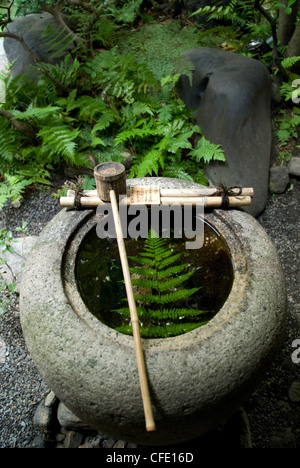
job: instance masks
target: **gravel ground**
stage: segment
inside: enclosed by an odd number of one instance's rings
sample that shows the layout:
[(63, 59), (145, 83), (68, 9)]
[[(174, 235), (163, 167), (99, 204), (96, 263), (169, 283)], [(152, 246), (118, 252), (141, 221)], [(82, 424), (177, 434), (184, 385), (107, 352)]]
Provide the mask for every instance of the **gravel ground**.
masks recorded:
[[(269, 197), (268, 205), (259, 220), (277, 248), (286, 277), (288, 292), (288, 319), (284, 339), (272, 366), (264, 379), (244, 407), (249, 419), (253, 448), (300, 448), (300, 364), (292, 361), (293, 341), (300, 338), (299, 263), (299, 243), (300, 221), (299, 211), (300, 193), (300, 180), (293, 180), (293, 185), (283, 194)], [(18, 297), (16, 295), (4, 316), (0, 317), (0, 376), (1, 382), (0, 405), (0, 448), (30, 448), (35, 437), (40, 432), (33, 427), (33, 416), (37, 406), (49, 390), (41, 378), (33, 363), (24, 343), (19, 317)], [(28, 194), (18, 210), (7, 205), (0, 214), (0, 221), (13, 231), (25, 221), (29, 222), (26, 235), (38, 235), (46, 224), (60, 209), (58, 201), (48, 192)]]

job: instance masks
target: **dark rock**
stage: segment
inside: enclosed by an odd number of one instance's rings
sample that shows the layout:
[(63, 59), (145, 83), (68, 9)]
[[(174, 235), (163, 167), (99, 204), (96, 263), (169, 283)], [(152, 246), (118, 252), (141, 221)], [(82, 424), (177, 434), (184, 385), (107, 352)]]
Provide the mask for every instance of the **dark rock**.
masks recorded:
[(117, 441), (115, 441), (117, 440), (111, 437), (109, 437), (103, 441), (103, 443), (102, 447), (105, 448), (113, 448)]
[(36, 428), (47, 430), (51, 428), (52, 422), (53, 411), (51, 407), (47, 407), (46, 408), (44, 400), (38, 406), (35, 412), (33, 419), (33, 424), (35, 428)]
[(71, 430), (89, 430), (91, 429), (88, 425), (83, 422), (67, 408), (64, 404), (60, 402), (58, 406), (57, 414), (57, 418), (61, 426), (66, 429)]
[(75, 431), (68, 431), (66, 435), (63, 443), (65, 448), (77, 448), (81, 445), (83, 437), (84, 436), (80, 433)]
[(274, 193), (276, 194), (285, 192), (289, 182), (289, 177), (288, 170), (286, 166), (273, 166), (270, 170), (269, 189), (270, 193)]
[[(6, 31), (16, 34), (22, 37), (25, 42), (28, 46), (41, 61), (55, 64), (60, 62), (66, 56), (66, 51), (72, 47), (66, 33), (63, 32), (63, 28), (59, 25), (51, 14), (46, 12), (39, 14), (32, 14), (22, 17), (15, 18), (13, 22), (7, 25)], [(25, 50), (20, 41), (5, 36), (4, 43), (4, 49), (10, 63), (16, 61), (12, 69), (12, 76), (16, 76), (26, 71), (35, 63), (33, 57)]]
[(206, 171), (206, 176), (212, 185), (218, 185), (222, 183), (227, 186), (236, 185), (254, 188), (254, 195), (251, 206), (243, 209), (256, 217), (264, 210), (267, 200), (271, 150), (271, 82), (270, 75), (266, 67), (259, 61), (238, 54), (206, 47), (187, 51), (183, 55), (190, 59), (195, 68), (191, 87), (187, 76), (182, 76), (178, 83), (177, 90), (179, 95), (189, 109), (194, 110), (196, 120), (206, 138), (213, 143), (221, 145), (226, 157), (226, 162), (216, 162), (210, 163)]
[(44, 440), (42, 436), (39, 435), (35, 437), (31, 445), (31, 448), (47, 448), (47, 444)]

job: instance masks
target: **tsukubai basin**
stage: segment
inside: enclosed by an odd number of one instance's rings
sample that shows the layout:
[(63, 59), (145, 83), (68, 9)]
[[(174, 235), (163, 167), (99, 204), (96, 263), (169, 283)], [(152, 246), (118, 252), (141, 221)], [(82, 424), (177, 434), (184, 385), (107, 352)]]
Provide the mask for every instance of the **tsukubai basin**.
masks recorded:
[[(75, 279), (76, 256), (86, 233), (97, 221), (95, 210), (70, 210), (62, 209), (43, 230), (27, 261), (21, 284), (20, 299), (21, 324), (28, 349), (44, 381), (67, 407), (84, 422), (101, 432), (123, 440), (147, 446), (176, 444), (199, 437), (226, 421), (249, 397), (271, 364), (283, 336), (286, 317), (286, 291), (285, 280), (274, 245), (256, 219), (243, 211), (218, 209), (205, 213), (205, 220), (219, 233), (229, 250), (233, 267), (233, 283), (227, 299), (216, 315), (205, 325), (183, 335), (161, 339), (143, 339), (142, 343), (156, 431), (146, 432), (133, 338), (118, 332), (98, 320), (86, 307), (78, 291)], [(127, 184), (159, 186), (165, 188), (194, 188), (199, 186), (181, 180), (161, 178), (131, 179)]]

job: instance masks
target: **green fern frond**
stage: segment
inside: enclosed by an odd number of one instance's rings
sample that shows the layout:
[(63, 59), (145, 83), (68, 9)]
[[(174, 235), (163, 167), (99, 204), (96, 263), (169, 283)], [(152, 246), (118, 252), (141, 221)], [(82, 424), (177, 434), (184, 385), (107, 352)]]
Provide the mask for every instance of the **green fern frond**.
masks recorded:
[(19, 111), (13, 110), (12, 113), (15, 119), (20, 120), (41, 120), (46, 119), (55, 114), (61, 110), (61, 108), (56, 106), (38, 107), (34, 107), (33, 103), (31, 103), (28, 107), (26, 111), (22, 112), (23, 111)]
[(11, 129), (6, 120), (2, 119), (0, 123), (0, 168), (5, 166), (9, 163), (12, 163), (13, 161), (16, 149), (15, 143), (16, 135)]
[(37, 66), (38, 71), (43, 74), (43, 80), (52, 80), (56, 87), (58, 83), (66, 87), (70, 87), (72, 84), (76, 84), (77, 77), (80, 71), (80, 63), (77, 58), (73, 59), (71, 55), (67, 54), (64, 58), (59, 64), (39, 63)]
[[(130, 270), (132, 274), (132, 282), (137, 303), (137, 311), (139, 319), (143, 324), (141, 328), (141, 336), (154, 338), (159, 337), (173, 336), (195, 328), (206, 322), (199, 322), (198, 317), (208, 313), (207, 311), (190, 308), (174, 307), (173, 303), (179, 303), (186, 300), (200, 289), (200, 287), (184, 288), (183, 284), (191, 278), (195, 271), (191, 270), (183, 273), (189, 265), (187, 263), (183, 264), (178, 263), (182, 254), (174, 252), (174, 250), (167, 247), (167, 240), (153, 235), (153, 237), (149, 236), (145, 241), (143, 251), (137, 256), (129, 256), (130, 264), (134, 263), (142, 266), (130, 266)], [(130, 312), (128, 307), (123, 307), (115, 311), (125, 317), (130, 318)], [(131, 333), (130, 325), (116, 329), (125, 333)], [(170, 307), (166, 307), (169, 303)]]
[(59, 29), (60, 28), (53, 28), (50, 24), (45, 30), (41, 36), (42, 42), (47, 48), (49, 54), (51, 54), (51, 59), (53, 59), (59, 55), (64, 57), (69, 49), (72, 48), (73, 42), (73, 38), (71, 34), (66, 34), (66, 32), (63, 28)]
[(195, 181), (194, 177), (184, 170), (176, 167), (174, 168), (168, 166), (163, 170), (162, 175), (162, 177), (167, 177), (176, 178), (184, 180), (187, 180), (191, 182), (195, 182)]
[(192, 86), (192, 82), (193, 72), (195, 70), (195, 66), (192, 62), (190, 58), (183, 56), (179, 56), (173, 60), (174, 66), (174, 73), (180, 75), (184, 75), (188, 77), (191, 86)]
[(19, 176), (6, 173), (4, 182), (0, 182), (0, 208), (2, 208), (4, 203), (9, 199), (13, 202), (22, 197), (24, 193), (26, 188), (32, 184), (32, 180), (28, 179), (22, 180)]
[(190, 309), (184, 308), (175, 308), (165, 309), (165, 308), (158, 310), (151, 309), (147, 309), (143, 307), (138, 307), (138, 314), (141, 319), (153, 319), (153, 318), (161, 320), (180, 320), (187, 317), (193, 317), (205, 314), (208, 311)]
[(158, 296), (154, 294), (150, 294), (136, 295), (136, 300), (141, 302), (145, 302), (149, 304), (167, 304), (185, 299), (199, 290), (199, 288), (193, 288), (189, 290), (180, 290), (172, 292), (167, 294), (163, 294), (158, 297)]
[(285, 68), (289, 68), (296, 64), (300, 59), (300, 56), (291, 56), (293, 57), (288, 57), (284, 59), (281, 63), (281, 65)]
[(38, 131), (38, 136), (42, 138), (42, 145), (41, 149), (42, 153), (48, 156), (52, 156), (54, 158), (60, 156), (67, 161), (69, 161), (76, 164), (75, 152), (77, 145), (76, 139), (80, 133), (80, 129), (73, 129), (65, 125), (61, 125), (47, 126), (47, 125), (42, 128)]
[[(202, 325), (204, 325), (208, 322), (206, 321), (198, 323), (193, 323), (171, 324), (166, 326), (162, 326), (140, 327), (140, 334), (142, 338), (165, 338), (177, 336), (184, 333), (187, 333), (197, 328)], [(128, 325), (129, 326), (123, 326), (115, 329), (123, 334), (132, 335), (132, 326)]]
[(159, 170), (163, 165), (164, 162), (162, 153), (158, 148), (153, 148), (149, 151), (139, 159), (138, 163), (134, 164), (131, 169), (130, 178), (135, 176), (139, 178), (154, 174), (158, 175)]
[(95, 25), (95, 29), (91, 32), (92, 40), (95, 41), (99, 42), (105, 47), (111, 47), (113, 44), (115, 40), (116, 36), (116, 32), (119, 27), (116, 23), (108, 19), (104, 18), (99, 18), (99, 19)]
[(101, 131), (107, 128), (114, 122), (116, 117), (113, 112), (105, 112), (98, 118), (97, 119), (92, 131), (92, 134), (98, 131)]
[(225, 161), (225, 156), (223, 150), (221, 149), (221, 145), (217, 145), (212, 143), (206, 139), (203, 135), (198, 142), (196, 148), (192, 150), (189, 154), (192, 157), (198, 162), (202, 160), (206, 164), (213, 160)]

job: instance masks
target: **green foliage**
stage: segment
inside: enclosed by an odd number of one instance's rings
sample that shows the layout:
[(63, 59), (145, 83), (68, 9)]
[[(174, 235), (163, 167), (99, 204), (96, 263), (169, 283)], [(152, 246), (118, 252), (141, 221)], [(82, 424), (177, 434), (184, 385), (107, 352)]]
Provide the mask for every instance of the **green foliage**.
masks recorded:
[(175, 20), (161, 23), (157, 21), (150, 24), (145, 24), (140, 27), (133, 30), (127, 28), (123, 28), (118, 31), (118, 46), (119, 50), (122, 55), (129, 55), (133, 54), (138, 62), (145, 62), (158, 81), (174, 72), (175, 74), (180, 72), (179, 68), (183, 69), (182, 64), (187, 69), (186, 64), (182, 63), (180, 58), (183, 52), (190, 49), (199, 47), (198, 37), (199, 33), (199, 29), (194, 25), (190, 23), (188, 27), (183, 27), (180, 21)]
[[(295, 104), (292, 109), (281, 109), (274, 120), (275, 131), (280, 147), (288, 146), (286, 145), (293, 140), (297, 140), (299, 135), (300, 121), (300, 113), (299, 108)], [(300, 57), (288, 57), (282, 61), (282, 65), (287, 71), (289, 79), (287, 82), (283, 82), (280, 88), (280, 94), (289, 105), (291, 102), (296, 103), (299, 99), (299, 92), (300, 76), (293, 73), (287, 70), (300, 60)], [(287, 156), (283, 159), (287, 160)]]
[(15, 15), (18, 16), (23, 16), (32, 13), (37, 13), (42, 11), (42, 7), (43, 3), (45, 3), (50, 6), (55, 6), (57, 0), (15, 0), (14, 4), (15, 10), (16, 8)]
[[(298, 138), (300, 121), (300, 115), (296, 115), (296, 113), (284, 111), (282, 110), (279, 114), (275, 121), (275, 126), (276, 130), (275, 131), (276, 135), (281, 147), (287, 145), (292, 138), (296, 139)], [(296, 112), (296, 108), (295, 111)]]
[[(143, 324), (140, 330), (142, 337), (153, 338), (174, 336), (194, 329), (206, 323), (206, 321), (199, 321), (199, 316), (203, 315), (206, 311), (182, 307), (174, 308), (174, 303), (182, 303), (201, 288), (184, 289), (184, 283), (196, 272), (192, 270), (185, 272), (190, 265), (179, 263), (181, 255), (168, 248), (166, 239), (159, 238), (152, 232), (145, 241), (144, 249), (138, 257), (128, 257), (135, 266), (130, 267), (133, 286), (136, 290), (135, 298), (138, 305), (137, 309), (139, 319)], [(118, 331), (128, 334), (132, 333), (132, 326), (119, 326)], [(120, 314), (130, 317), (130, 311), (126, 307), (117, 310)]]
[(253, 1), (251, 0), (242, 1), (240, 0), (233, 0), (227, 5), (218, 5), (218, 2), (216, 2), (212, 5), (208, 5), (197, 10), (189, 16), (202, 15), (208, 15), (209, 21), (213, 21), (216, 20), (220, 22), (224, 22), (229, 21), (237, 28), (241, 30), (245, 29), (254, 20)]
[[(180, 74), (186, 74), (191, 80), (193, 69), (191, 63), (178, 59), (174, 60), (172, 73), (160, 80), (148, 66), (134, 55), (122, 53), (119, 47), (113, 46), (115, 32), (138, 17), (141, 0), (131, 2), (125, 1), (103, 4), (91, 3), (104, 11), (99, 17), (88, 14), (80, 6), (72, 10), (78, 25), (76, 32), (86, 47), (77, 47), (67, 54), (70, 43), (59, 34), (55, 36), (47, 30), (42, 39), (54, 50), (65, 51), (65, 57), (59, 64), (47, 63), (37, 63), (30, 75), (24, 74), (13, 79), (9, 76), (1, 76), (6, 88), (6, 101), (0, 108), (11, 116), (11, 121), (0, 116), (0, 208), (9, 198), (14, 200), (22, 195), (28, 186), (37, 183), (50, 183), (50, 172), (66, 164), (78, 167), (90, 167), (89, 160), (90, 155), (100, 163), (111, 159), (122, 162), (124, 153), (133, 155), (133, 162), (130, 177), (158, 176), (177, 177), (207, 184), (202, 168), (211, 160), (220, 158), (220, 148), (205, 141), (195, 146), (196, 136), (201, 137), (201, 130), (195, 123), (192, 115), (177, 96), (174, 88)], [(100, 52), (92, 47), (94, 40), (96, 47), (109, 45), (110, 49)], [(39, 5), (38, 1), (28, 6)]]
[(292, 13), (292, 5), (298, 0), (288, 0), (287, 4), (281, 3), (279, 2), (275, 4), (275, 7), (278, 8), (283, 8), (285, 13), (286, 14), (288, 15)]
[(289, 57), (285, 58), (282, 62), (282, 66), (287, 69), (291, 67), (300, 60), (300, 57), (298, 56), (292, 56), (294, 57)]

